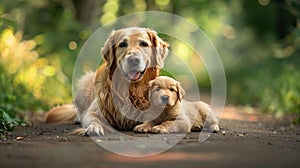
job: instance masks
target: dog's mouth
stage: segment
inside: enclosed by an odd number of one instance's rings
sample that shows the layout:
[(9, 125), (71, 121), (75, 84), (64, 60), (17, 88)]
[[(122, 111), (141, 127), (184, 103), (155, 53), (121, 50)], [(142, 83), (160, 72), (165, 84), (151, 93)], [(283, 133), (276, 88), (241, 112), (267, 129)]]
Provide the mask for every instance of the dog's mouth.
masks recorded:
[(142, 70), (144, 71), (132, 70), (126, 74), (125, 75), (126, 78), (131, 81), (135, 81), (133, 82), (141, 80), (143, 77), (146, 69)]

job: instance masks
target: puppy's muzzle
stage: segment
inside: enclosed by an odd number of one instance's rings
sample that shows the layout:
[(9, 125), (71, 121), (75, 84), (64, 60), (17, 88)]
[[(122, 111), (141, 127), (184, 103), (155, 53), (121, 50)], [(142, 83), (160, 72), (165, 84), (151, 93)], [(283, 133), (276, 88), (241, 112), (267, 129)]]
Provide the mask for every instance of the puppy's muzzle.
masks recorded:
[(162, 97), (161, 95), (161, 100), (163, 104), (167, 104), (169, 100), (169, 96), (165, 95), (163, 95)]

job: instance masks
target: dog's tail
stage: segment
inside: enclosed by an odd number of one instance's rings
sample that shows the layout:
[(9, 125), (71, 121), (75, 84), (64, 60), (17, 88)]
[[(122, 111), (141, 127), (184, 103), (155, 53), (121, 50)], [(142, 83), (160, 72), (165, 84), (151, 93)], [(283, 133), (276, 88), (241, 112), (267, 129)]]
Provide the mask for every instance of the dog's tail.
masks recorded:
[(77, 117), (75, 108), (73, 104), (68, 104), (64, 105), (52, 108), (49, 112), (46, 113), (45, 120), (46, 123), (70, 123), (68, 124), (75, 123), (77, 121)]
[(82, 115), (83, 112), (89, 107), (91, 103), (94, 99), (94, 89), (95, 83), (94, 85), (95, 77), (95, 73), (93, 72), (88, 72), (80, 78), (77, 85), (78, 89), (78, 91), (77, 95), (81, 95), (76, 97), (75, 98), (74, 102), (76, 105), (76, 110), (74, 105), (70, 104), (68, 104), (52, 108), (49, 112), (46, 113), (45, 123), (74, 123), (78, 120), (76, 111), (77, 109), (78, 115)]

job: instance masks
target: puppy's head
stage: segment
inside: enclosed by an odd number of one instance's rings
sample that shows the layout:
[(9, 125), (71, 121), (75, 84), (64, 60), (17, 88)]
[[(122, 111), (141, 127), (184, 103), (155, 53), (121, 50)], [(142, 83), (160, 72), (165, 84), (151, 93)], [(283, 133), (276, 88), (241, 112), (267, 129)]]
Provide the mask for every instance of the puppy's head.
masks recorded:
[(177, 102), (182, 100), (185, 95), (185, 91), (184, 90), (181, 86), (179, 82), (169, 77), (163, 76), (161, 76), (149, 82), (149, 88), (150, 86), (149, 93), (149, 97), (151, 101), (152, 104), (156, 106), (164, 106), (169, 107), (174, 106)]
[(102, 54), (104, 59), (107, 63), (107, 68), (112, 74), (115, 68), (119, 68), (123, 74), (126, 79), (132, 82), (138, 81), (142, 79), (147, 68), (152, 67), (162, 67), (166, 56), (168, 53), (168, 44), (158, 37), (156, 32), (150, 29), (133, 27), (117, 30), (118, 31), (113, 31), (102, 49)]

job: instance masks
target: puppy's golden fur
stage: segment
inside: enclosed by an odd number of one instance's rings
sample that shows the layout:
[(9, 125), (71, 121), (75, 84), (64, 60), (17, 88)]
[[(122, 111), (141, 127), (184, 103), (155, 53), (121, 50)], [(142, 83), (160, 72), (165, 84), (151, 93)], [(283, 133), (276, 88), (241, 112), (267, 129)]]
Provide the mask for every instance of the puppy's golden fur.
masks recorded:
[(166, 133), (184, 133), (192, 131), (199, 131), (204, 127), (204, 122), (208, 122), (211, 131), (215, 132), (219, 131), (218, 124), (218, 120), (214, 116), (210, 109), (209, 105), (201, 101), (195, 102), (190, 102), (183, 100), (185, 92), (179, 83), (175, 80), (169, 77), (162, 76), (150, 81), (150, 85), (149, 96), (152, 104), (150, 109), (145, 113), (144, 117), (149, 118), (154, 120), (147, 121), (135, 127), (133, 131), (138, 132)]
[[(83, 127), (87, 135), (99, 135), (104, 134), (104, 123), (107, 123), (113, 127), (120, 130), (131, 130), (140, 123), (141, 111), (149, 108), (148, 93), (147, 89), (150, 80), (155, 79), (159, 74), (159, 70), (164, 66), (164, 60), (168, 53), (168, 44), (158, 37), (156, 32), (150, 29), (134, 27), (117, 30), (112, 32), (102, 49), (102, 55), (105, 63), (99, 67), (96, 73), (88, 73), (79, 80), (78, 87), (78, 93), (74, 101), (76, 108), (77, 116)], [(67, 118), (57, 116), (61, 114), (65, 108), (61, 107), (54, 111), (50, 111), (47, 115), (46, 121), (51, 122), (61, 122)], [(76, 115), (74, 109), (72, 115)]]

